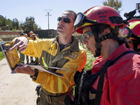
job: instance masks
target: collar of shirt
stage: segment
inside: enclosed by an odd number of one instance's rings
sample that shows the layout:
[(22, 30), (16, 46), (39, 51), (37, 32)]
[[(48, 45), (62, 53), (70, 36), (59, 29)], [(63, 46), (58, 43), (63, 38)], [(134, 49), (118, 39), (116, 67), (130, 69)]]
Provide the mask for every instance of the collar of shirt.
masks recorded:
[(72, 40), (69, 44), (63, 45), (65, 44), (61, 44), (58, 42), (59, 43), (60, 51), (61, 51), (65, 48), (71, 45), (73, 41), (73, 38)]
[[(70, 43), (70, 50), (72, 51), (79, 52), (79, 46), (78, 41), (76, 37), (72, 36), (73, 41)], [(59, 44), (57, 40), (58, 38), (58, 36), (56, 36), (52, 42), (51, 45), (55, 43), (57, 43), (58, 47), (59, 45)], [(66, 47), (67, 47), (67, 46), (66, 45)], [(64, 46), (64, 48), (65, 48), (65, 47)]]
[[(97, 58), (95, 62), (93, 62), (93, 68), (91, 68), (95, 70), (91, 70), (95, 72), (96, 72), (101, 69), (101, 68), (105, 63), (107, 60), (113, 60), (126, 51), (131, 50), (133, 49), (129, 48), (128, 48), (124, 45), (126, 44), (123, 44), (117, 48), (106, 60), (102, 61), (102, 57), (101, 56)], [(96, 67), (97, 71), (95, 69)]]

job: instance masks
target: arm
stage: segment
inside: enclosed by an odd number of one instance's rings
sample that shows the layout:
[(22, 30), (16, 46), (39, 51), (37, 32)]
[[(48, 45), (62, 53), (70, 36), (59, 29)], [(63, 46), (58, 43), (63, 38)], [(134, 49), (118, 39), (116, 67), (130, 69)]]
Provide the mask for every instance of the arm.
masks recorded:
[(33, 81), (40, 84), (44, 87), (43, 88), (50, 92), (55, 93), (63, 93), (67, 92), (69, 88), (73, 85), (74, 85), (74, 76), (76, 71), (79, 70), (79, 71), (84, 68), (86, 61), (86, 52), (84, 51), (83, 50), (75, 60), (72, 60), (66, 63), (63, 67), (64, 68), (67, 70), (59, 70), (55, 71), (58, 73), (62, 73), (64, 77), (65, 78), (63, 78), (56, 76), (50, 74), (45, 72), (39, 72), (36, 81)]
[[(116, 71), (117, 71), (119, 75), (114, 76), (115, 79), (113, 81), (113, 77), (112, 75), (112, 80), (110, 80), (110, 91), (111, 89), (110, 94), (111, 102), (113, 105), (117, 104), (115, 105), (137, 105), (135, 104), (139, 105), (140, 103), (140, 97), (139, 99), (140, 93), (140, 84), (139, 86), (140, 80), (140, 62), (139, 55), (136, 55), (136, 54), (132, 57), (131, 55), (131, 59), (124, 60), (124, 62), (121, 62), (120, 67), (118, 66)], [(129, 53), (129, 56), (125, 57), (128, 58), (129, 58), (130, 55)]]
[(33, 76), (35, 74), (35, 70), (33, 70), (28, 66), (21, 63), (16, 67), (15, 72), (18, 73), (22, 73), (27, 74), (31, 76)]
[(23, 54), (35, 57), (39, 57), (38, 58), (41, 56), (42, 50), (45, 50), (49, 48), (49, 46), (53, 39), (41, 39), (43, 40), (39, 39), (35, 41), (31, 40), (26, 39), (28, 38), (22, 37), (20, 37), (13, 40), (14, 46), (9, 50), (12, 50), (17, 49), (18, 51), (23, 53)]

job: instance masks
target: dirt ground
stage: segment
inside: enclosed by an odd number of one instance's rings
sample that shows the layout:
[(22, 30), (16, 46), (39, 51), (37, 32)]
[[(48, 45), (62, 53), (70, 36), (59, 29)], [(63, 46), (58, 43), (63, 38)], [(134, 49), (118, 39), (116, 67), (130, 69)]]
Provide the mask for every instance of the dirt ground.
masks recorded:
[(38, 84), (34, 83), (30, 77), (28, 76), (30, 75), (22, 74), (11, 74), (10, 69), (5, 58), (2, 60), (0, 60), (0, 105), (36, 105), (36, 99), (37, 95), (36, 94), (35, 89)]

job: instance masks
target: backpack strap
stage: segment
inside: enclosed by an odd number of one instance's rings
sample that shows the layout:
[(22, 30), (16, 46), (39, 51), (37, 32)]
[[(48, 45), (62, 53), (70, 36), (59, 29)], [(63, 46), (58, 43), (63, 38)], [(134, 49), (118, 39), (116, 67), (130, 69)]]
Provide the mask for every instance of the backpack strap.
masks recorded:
[(132, 50), (128, 51), (127, 51), (118, 56), (117, 58), (112, 61), (111, 60), (107, 60), (104, 65), (100, 71), (102, 71), (100, 75), (99, 81), (98, 84), (96, 96), (94, 105), (100, 105), (100, 103), (102, 92), (103, 84), (104, 80), (104, 76), (106, 72), (108, 67), (112, 65), (123, 56), (127, 54), (132, 53), (139, 54), (140, 55), (139, 53)]
[(130, 51), (127, 51), (123, 53), (115, 59), (113, 60), (113, 64), (114, 63), (123, 56), (130, 53), (134, 53), (140, 55), (140, 53), (137, 52), (132, 50), (128, 50)]

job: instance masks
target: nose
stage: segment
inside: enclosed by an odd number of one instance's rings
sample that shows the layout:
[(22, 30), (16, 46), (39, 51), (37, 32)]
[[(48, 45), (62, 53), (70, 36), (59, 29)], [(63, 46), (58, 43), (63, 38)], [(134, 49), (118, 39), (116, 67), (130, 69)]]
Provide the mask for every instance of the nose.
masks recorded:
[(64, 24), (64, 22), (62, 18), (58, 23), (59, 24)]
[(84, 37), (83, 42), (83, 44), (87, 44), (88, 42)]

